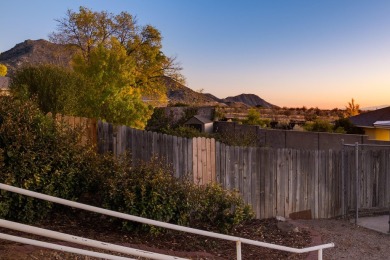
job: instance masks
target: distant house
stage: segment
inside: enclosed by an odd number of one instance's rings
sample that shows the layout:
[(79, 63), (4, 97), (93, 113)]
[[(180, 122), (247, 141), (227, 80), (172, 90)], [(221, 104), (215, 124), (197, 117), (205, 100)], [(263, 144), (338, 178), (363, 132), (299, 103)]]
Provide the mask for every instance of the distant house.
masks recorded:
[(204, 132), (209, 133), (213, 132), (213, 121), (205, 117), (198, 115), (196, 115), (192, 117), (186, 122), (183, 124), (186, 126), (194, 128), (201, 132)]
[(356, 116), (350, 117), (350, 121), (356, 126), (363, 129), (365, 133), (371, 140), (390, 141), (390, 107), (386, 107), (384, 108), (375, 110), (360, 114)]
[(2, 96), (9, 95), (10, 93), (9, 85), (10, 83), (10, 78), (8, 77), (0, 77), (0, 96)]

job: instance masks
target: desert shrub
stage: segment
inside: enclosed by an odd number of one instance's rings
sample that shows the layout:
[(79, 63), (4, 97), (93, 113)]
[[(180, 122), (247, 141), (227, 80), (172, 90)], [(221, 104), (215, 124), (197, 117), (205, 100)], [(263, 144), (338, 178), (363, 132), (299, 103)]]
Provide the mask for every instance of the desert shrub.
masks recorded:
[(306, 122), (304, 126), (304, 129), (308, 131), (317, 132), (333, 132), (333, 126), (330, 122), (323, 120), (316, 120), (313, 122)]
[(193, 191), (192, 195), (194, 203), (193, 205), (191, 217), (191, 225), (200, 228), (210, 230), (216, 229), (221, 232), (228, 232), (235, 226), (246, 220), (248, 220), (254, 217), (253, 211), (250, 206), (245, 204), (237, 191), (229, 191), (225, 190), (218, 184), (210, 184), (205, 186), (197, 187)]
[[(109, 191), (105, 198), (105, 206), (113, 210), (169, 223), (216, 230), (223, 232), (227, 232), (233, 227), (244, 220), (251, 218), (253, 214), (250, 207), (246, 205), (237, 193), (224, 190), (219, 185), (212, 185), (200, 187), (184, 180), (180, 181), (172, 176), (172, 170), (156, 158), (149, 163), (145, 163), (121, 173), (120, 176), (110, 175), (107, 182), (108, 186), (105, 190)], [(139, 224), (131, 222), (123, 222), (124, 227), (130, 230), (147, 230), (157, 234), (162, 229), (152, 226)]]
[[(80, 136), (77, 131), (74, 131), (54, 122), (51, 117), (44, 116), (32, 101), (20, 101), (10, 97), (0, 97), (0, 153), (0, 162), (1, 166), (0, 175), (0, 182), (19, 187), (67, 199), (77, 199), (88, 187), (89, 165), (94, 153), (89, 147), (78, 145)], [(1, 191), (0, 213), (1, 217), (29, 222), (44, 217), (50, 212), (52, 205), (50, 203), (9, 192)]]

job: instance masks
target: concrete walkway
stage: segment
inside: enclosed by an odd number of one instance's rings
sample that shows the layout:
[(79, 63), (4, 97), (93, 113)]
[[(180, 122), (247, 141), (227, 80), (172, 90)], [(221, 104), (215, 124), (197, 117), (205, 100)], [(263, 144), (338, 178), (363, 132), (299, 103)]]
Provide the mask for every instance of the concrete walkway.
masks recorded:
[[(363, 227), (377, 231), (382, 233), (389, 234), (390, 236), (389, 229), (389, 215), (380, 215), (382, 216), (378, 216), (364, 217), (358, 218), (358, 225)], [(355, 223), (355, 221), (353, 218), (350, 222)]]

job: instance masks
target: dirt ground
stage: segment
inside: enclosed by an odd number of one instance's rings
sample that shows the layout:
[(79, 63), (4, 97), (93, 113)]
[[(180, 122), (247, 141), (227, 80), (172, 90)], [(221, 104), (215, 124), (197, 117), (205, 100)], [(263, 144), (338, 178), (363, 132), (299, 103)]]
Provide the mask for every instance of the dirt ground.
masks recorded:
[(323, 252), (323, 259), (368, 259), (372, 260), (377, 259), (390, 259), (390, 234), (381, 233), (354, 225), (347, 220), (297, 220), (296, 222), (300, 225), (304, 226), (306, 230), (311, 230), (312, 234), (318, 233), (320, 235), (322, 243), (328, 243), (333, 242), (336, 246), (331, 249), (325, 249)]
[[(239, 236), (256, 240), (283, 245), (299, 248), (331, 242), (335, 243), (335, 247), (323, 251), (324, 259), (390, 259), (390, 235), (378, 233), (361, 227), (357, 227), (346, 220), (295, 220), (286, 222), (294, 226), (286, 224), (287, 230), (275, 218), (265, 220), (255, 220), (248, 222), (232, 231), (232, 235)], [(154, 236), (143, 234), (135, 234), (121, 230), (114, 224), (104, 224), (103, 220), (98, 227), (90, 222), (82, 224), (65, 217), (43, 222), (41, 226), (52, 230), (135, 248), (192, 259), (235, 259), (235, 243), (173, 231), (162, 235)], [(14, 260), (19, 259), (93, 259), (95, 258), (47, 250), (17, 243), (0, 240), (0, 259)], [(242, 245), (243, 259), (317, 259), (317, 254), (292, 254), (254, 246)], [(0, 232), (10, 234), (22, 234), (1, 228)], [(76, 246), (69, 243), (59, 242), (63, 245)], [(23, 234), (24, 237), (37, 238)], [(49, 239), (45, 241), (56, 242)]]

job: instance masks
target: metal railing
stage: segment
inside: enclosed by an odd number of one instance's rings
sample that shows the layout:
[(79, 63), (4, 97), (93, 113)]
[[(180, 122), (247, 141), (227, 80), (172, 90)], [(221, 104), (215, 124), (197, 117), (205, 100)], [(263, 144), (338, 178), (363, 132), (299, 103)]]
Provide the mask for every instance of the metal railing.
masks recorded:
[[(322, 260), (323, 249), (335, 247), (333, 243), (324, 244), (305, 248), (295, 248), (268, 243), (222, 234), (186, 227), (163, 222), (149, 219), (113, 211), (88, 205), (63, 199), (39, 193), (30, 191), (23, 189), (0, 183), (0, 189), (36, 198), (72, 207), (106, 215), (127, 220), (174, 230), (179, 231), (215, 238), (236, 242), (237, 260), (242, 260), (241, 249), (241, 243), (252, 245), (273, 249), (294, 253), (298, 253), (300, 254), (314, 251), (318, 251), (318, 259)], [(164, 259), (162, 258), (153, 258), (156, 259)], [(28, 230), (22, 230), (26, 232)], [(111, 246), (109, 250), (112, 250)]]

